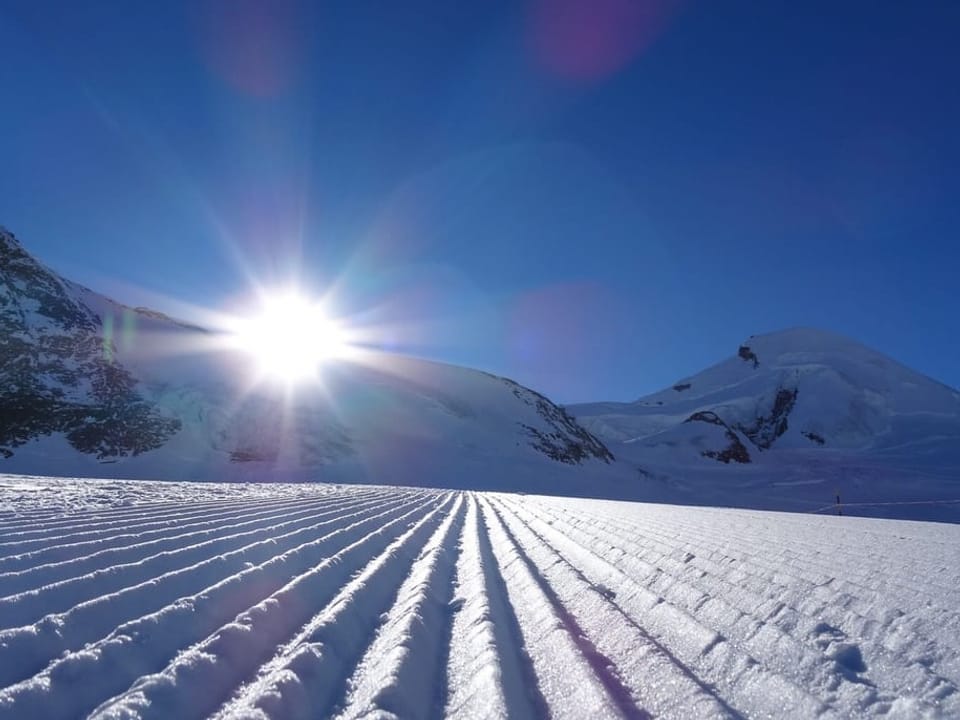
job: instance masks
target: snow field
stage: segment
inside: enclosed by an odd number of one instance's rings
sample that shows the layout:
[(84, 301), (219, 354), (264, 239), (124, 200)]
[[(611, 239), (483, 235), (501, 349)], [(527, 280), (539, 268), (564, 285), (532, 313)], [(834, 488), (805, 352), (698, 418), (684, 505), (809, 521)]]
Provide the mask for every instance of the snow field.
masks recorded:
[(140, 483), (34, 480), (35, 492), (46, 498), (56, 486), (59, 504), (46, 510), (31, 495), (31, 484), (0, 484), (0, 718), (195, 718), (678, 717), (948, 717), (960, 715), (960, 616), (955, 599), (960, 589), (960, 526), (487, 493), (360, 486), (272, 486), (224, 492), (224, 486), (179, 484), (157, 489), (156, 502)]

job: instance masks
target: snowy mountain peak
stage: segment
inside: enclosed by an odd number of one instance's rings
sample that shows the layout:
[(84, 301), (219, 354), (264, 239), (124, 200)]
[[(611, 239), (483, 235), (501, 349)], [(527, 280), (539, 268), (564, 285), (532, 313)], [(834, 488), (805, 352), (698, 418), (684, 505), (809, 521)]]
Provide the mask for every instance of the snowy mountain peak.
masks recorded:
[(870, 348), (855, 340), (833, 332), (809, 327), (796, 327), (785, 330), (750, 336), (739, 345), (737, 356), (758, 368), (762, 365), (781, 367), (794, 367), (809, 363), (830, 363), (841, 357), (865, 365), (897, 367), (899, 371), (916, 375), (916, 373), (879, 352)]
[(753, 335), (746, 339), (743, 344), (755, 345), (759, 348), (775, 352), (796, 350), (801, 348), (809, 351), (843, 351), (854, 347), (863, 348), (861, 344), (854, 340), (834, 332), (817, 328), (801, 326)]
[(574, 414), (607, 439), (638, 441), (673, 428), (698, 413), (710, 412), (745, 436), (759, 451), (779, 447), (825, 446), (834, 448), (887, 449), (925, 440), (933, 422), (937, 425), (937, 435), (960, 436), (960, 395), (955, 390), (914, 371), (881, 354), (841, 335), (810, 328), (797, 328), (751, 337), (741, 343), (735, 355), (693, 376), (683, 378), (670, 387), (631, 403), (603, 403), (574, 406)]
[(0, 245), (6, 245), (15, 244), (19, 245), (19, 241), (15, 237), (6, 227), (0, 225)]
[[(818, 483), (841, 483), (837, 478), (863, 477), (877, 483), (885, 468), (940, 468), (949, 478), (960, 465), (960, 392), (912, 370), (877, 351), (838, 334), (810, 328), (797, 328), (747, 337), (728, 358), (661, 391), (628, 403), (591, 403), (569, 408), (581, 424), (606, 442), (618, 457), (648, 471), (655, 466), (658, 477), (681, 477), (687, 483), (700, 467), (733, 466), (766, 468), (766, 483), (786, 473), (813, 477), (795, 482), (812, 484), (809, 491), (825, 501), (834, 491), (814, 487)], [(881, 492), (901, 496), (909, 490), (889, 487)], [(960, 489), (940, 487), (940, 491), (957, 494)], [(923, 494), (921, 487), (908, 491)]]
[[(879, 367), (900, 368), (899, 372), (917, 374), (879, 352), (843, 335), (824, 330), (807, 327), (797, 327), (784, 330), (750, 336), (740, 343), (734, 356), (698, 374), (700, 376), (722, 366), (728, 370), (733, 367), (755, 370), (777, 368), (796, 368), (809, 364), (829, 364), (843, 358), (850, 362)], [(671, 387), (685, 384), (693, 378), (683, 378)], [(649, 398), (643, 397), (637, 402), (643, 402)]]

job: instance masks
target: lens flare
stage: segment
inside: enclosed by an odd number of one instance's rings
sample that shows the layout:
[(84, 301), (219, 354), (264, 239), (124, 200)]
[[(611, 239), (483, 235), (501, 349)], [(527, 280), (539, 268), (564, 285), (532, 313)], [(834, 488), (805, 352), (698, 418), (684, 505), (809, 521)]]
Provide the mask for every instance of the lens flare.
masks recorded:
[(240, 323), (236, 336), (237, 344), (253, 356), (262, 375), (287, 383), (295, 383), (315, 378), (324, 362), (349, 355), (350, 346), (343, 328), (329, 316), (322, 302), (313, 301), (295, 292), (265, 297), (259, 313)]
[(671, 17), (682, 4), (682, 0), (536, 0), (533, 4), (531, 43), (541, 64), (555, 75), (575, 81), (596, 81), (608, 77), (622, 69), (644, 52), (658, 37)]

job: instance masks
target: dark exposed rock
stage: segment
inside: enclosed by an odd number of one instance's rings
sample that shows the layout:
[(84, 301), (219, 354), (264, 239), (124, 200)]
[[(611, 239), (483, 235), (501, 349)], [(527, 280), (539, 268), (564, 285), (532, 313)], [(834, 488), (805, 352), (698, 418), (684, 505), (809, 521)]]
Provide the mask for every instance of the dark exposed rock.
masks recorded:
[(510, 387), (514, 396), (527, 405), (535, 408), (537, 413), (552, 428), (553, 432), (540, 430), (524, 423), (519, 423), (532, 439), (531, 446), (556, 461), (577, 465), (586, 460), (594, 458), (609, 464), (616, 459), (604, 444), (580, 425), (561, 407), (556, 405), (544, 396), (513, 381), (505, 378), (499, 378)]
[(742, 425), (738, 427), (758, 448), (769, 449), (777, 439), (785, 433), (788, 428), (788, 417), (795, 404), (798, 390), (780, 387), (777, 392), (769, 415), (758, 416), (755, 422), (749, 426)]
[(754, 370), (759, 367), (759, 359), (749, 346), (745, 345), (741, 345), (738, 350), (739, 357), (745, 361), (752, 362)]
[(678, 383), (673, 386), (673, 389), (678, 392), (681, 392), (690, 389), (692, 383)]
[(726, 437), (729, 441), (729, 445), (721, 451), (706, 450), (702, 452), (702, 455), (719, 461), (728, 464), (732, 461), (739, 463), (750, 463), (751, 459), (748, 450), (733, 431), (728, 429), (726, 432)]
[[(328, 414), (304, 410), (275, 423), (276, 409), (260, 406), (232, 406), (229, 418), (218, 417), (219, 390), (145, 386), (118, 360), (112, 332), (114, 319), (120, 316), (123, 325), (149, 320), (199, 330), (146, 308), (122, 305), (62, 279), (30, 256), (13, 236), (0, 228), (0, 457), (11, 457), (22, 444), (50, 434), (64, 437), (75, 449), (104, 461), (162, 447), (184, 424), (212, 424), (209, 435), (211, 447), (236, 462), (269, 461), (295, 456), (302, 466), (319, 466), (350, 456), (355, 452), (348, 430)], [(608, 464), (615, 459), (609, 449), (564, 410), (541, 395), (500, 377), (513, 394), (541, 418), (524, 425), (521, 440), (556, 461), (574, 464), (597, 458)], [(389, 386), (426, 400), (458, 420), (472, 419), (476, 412), (467, 402), (428, 385), (391, 377)], [(118, 333), (121, 351), (136, 351), (134, 333)], [(151, 400), (162, 396), (165, 409)]]
[(276, 459), (276, 455), (271, 453), (263, 453), (255, 450), (238, 449), (231, 452), (230, 457), (231, 462), (240, 463), (245, 462), (268, 461), (272, 461)]
[(683, 422), (704, 422), (724, 427), (728, 427), (726, 423), (713, 411), (697, 411), (690, 416)]
[(803, 431), (801, 434), (808, 439), (813, 442), (821, 446), (825, 445), (825, 438), (821, 435), (817, 433), (810, 431)]
[(726, 428), (732, 442), (744, 448), (742, 453), (737, 449), (732, 450), (731, 460), (738, 455), (750, 457), (734, 431), (740, 431), (754, 444), (761, 449), (769, 449), (778, 437), (782, 436), (788, 428), (788, 417), (794, 406), (798, 391), (795, 389), (779, 388), (769, 414), (759, 415), (751, 425), (739, 424), (731, 426), (713, 411), (706, 410), (693, 413), (683, 422), (704, 422)]
[(685, 423), (694, 422), (703, 422), (725, 428), (725, 436), (729, 443), (727, 447), (719, 451), (713, 450), (705, 450), (700, 453), (705, 457), (715, 459), (721, 462), (728, 463), (732, 461), (740, 463), (750, 463), (751, 459), (748, 450), (734, 430), (713, 411), (699, 411), (694, 413), (684, 421)]
[(0, 454), (7, 458), (14, 454), (13, 449), (42, 436), (61, 432), (75, 449), (101, 459), (134, 455), (160, 446), (181, 427), (177, 419), (166, 417), (136, 391), (136, 380), (125, 368), (111, 361), (114, 348), (103, 336), (99, 317), (72, 296), (67, 285), (60, 278), (30, 257), (12, 235), (0, 229)]
[(113, 458), (139, 454), (159, 447), (180, 428), (179, 420), (162, 416), (148, 403), (131, 395), (113, 406), (102, 406), (88, 410), (85, 419), (65, 429), (67, 439), (76, 450), (95, 455), (98, 459)]
[[(97, 317), (69, 296), (63, 282), (54, 274), (41, 265), (28, 254), (12, 234), (0, 228), (0, 307), (3, 311), (4, 339), (9, 338), (11, 332), (23, 333), (25, 319), (28, 311), (55, 321), (64, 330), (84, 329), (90, 331), (96, 331)], [(29, 305), (35, 306), (28, 310)]]

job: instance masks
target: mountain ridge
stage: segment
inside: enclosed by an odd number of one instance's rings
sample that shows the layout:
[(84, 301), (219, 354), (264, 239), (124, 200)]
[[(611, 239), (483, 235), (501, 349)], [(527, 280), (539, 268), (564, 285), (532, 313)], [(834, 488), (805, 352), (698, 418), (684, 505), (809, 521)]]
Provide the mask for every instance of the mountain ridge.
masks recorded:
[[(829, 508), (836, 497), (889, 516), (960, 521), (960, 393), (862, 344), (834, 333), (806, 327), (748, 337), (728, 358), (659, 391), (627, 403), (605, 402), (567, 406), (582, 425), (605, 442), (622, 463), (635, 467), (647, 494), (665, 501), (803, 510)], [(900, 503), (916, 503), (912, 511)]]
[(323, 370), (325, 387), (302, 386), (294, 394), (268, 384), (251, 386), (252, 360), (223, 342), (219, 334), (147, 309), (123, 305), (63, 278), (31, 256), (12, 233), (0, 230), (0, 324), (3, 334), (0, 376), (0, 471), (180, 479), (220, 478), (373, 481), (377, 477), (435, 485), (445, 474), (486, 464), (508, 478), (516, 465), (528, 478), (556, 465), (578, 468), (594, 463), (608, 466), (614, 459), (609, 450), (546, 397), (506, 379), (466, 368), (371, 352), (365, 364), (332, 363)]
[(299, 386), (294, 393), (272, 384), (255, 384), (252, 359), (224, 345), (222, 333), (111, 300), (61, 277), (31, 256), (10, 232), (0, 233), (0, 472), (66, 476), (213, 481), (327, 481), (505, 490), (693, 504), (822, 511), (837, 497), (866, 514), (960, 522), (960, 392), (855, 341), (832, 332), (803, 327), (751, 336), (724, 360), (635, 401), (557, 405), (543, 395), (506, 378), (441, 362), (370, 352), (363, 363), (334, 362), (323, 367), (323, 384)]
[[(738, 391), (765, 395), (769, 415), (754, 413), (750, 418), (755, 421), (769, 420), (775, 427), (765, 429), (760, 421), (751, 433), (746, 425), (742, 428), (759, 448), (768, 449), (783, 433), (777, 421), (790, 417), (803, 388), (814, 382), (819, 386), (832, 383), (826, 390), (818, 387), (821, 395), (835, 394), (845, 385), (848, 392), (859, 391), (862, 404), (881, 401), (901, 407), (904, 414), (923, 412), (956, 415), (960, 412), (960, 392), (937, 380), (917, 372), (871, 348), (836, 333), (805, 327), (799, 327), (750, 337), (738, 346), (737, 353), (693, 375), (683, 377), (669, 387), (626, 403), (611, 402), (583, 403), (569, 406), (576, 416), (583, 418), (619, 415), (623, 419), (634, 417), (636, 422), (622, 421), (617, 428), (607, 428), (606, 435), (621, 440), (636, 440), (676, 424), (670, 413), (686, 413), (685, 421), (695, 412), (717, 411), (720, 417), (740, 422), (730, 405), (743, 400), (737, 397)], [(852, 448), (857, 442), (876, 438), (876, 433), (857, 438), (834, 432), (833, 444)], [(811, 426), (804, 429), (806, 439), (817, 444), (809, 435), (822, 436), (815, 418), (807, 418)]]

